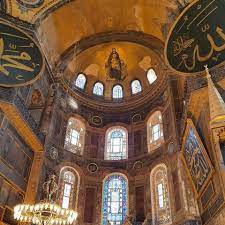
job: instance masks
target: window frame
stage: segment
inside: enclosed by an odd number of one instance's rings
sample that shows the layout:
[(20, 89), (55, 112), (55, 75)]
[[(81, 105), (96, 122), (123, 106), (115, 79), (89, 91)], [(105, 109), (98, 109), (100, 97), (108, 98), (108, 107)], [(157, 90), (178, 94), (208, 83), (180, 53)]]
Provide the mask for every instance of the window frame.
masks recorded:
[[(129, 184), (128, 179), (124, 174), (115, 172), (117, 173), (112, 173), (106, 176), (103, 181), (102, 186), (102, 199), (101, 216), (101, 225), (108, 225), (107, 223), (108, 217), (106, 218), (104, 218), (106, 213), (104, 209), (105, 209), (104, 207), (106, 203), (105, 204), (105, 199), (109, 200), (109, 187), (107, 190), (107, 196), (105, 196), (105, 192), (106, 188), (105, 187), (108, 182), (108, 186), (109, 186), (110, 178), (114, 176), (117, 176), (122, 178), (126, 185), (126, 189), (124, 195), (125, 193), (126, 199), (126, 209), (124, 213), (123, 211), (121, 212), (125, 214), (121, 216), (123, 217), (120, 223), (122, 225), (126, 218), (127, 213), (128, 215), (129, 209)], [(107, 214), (109, 214), (108, 211)], [(123, 195), (122, 198), (123, 200)], [(123, 204), (123, 202), (121, 203)], [(121, 206), (123, 207), (123, 205)], [(123, 193), (123, 190), (122, 191)]]
[[(141, 82), (139, 79), (135, 79), (131, 81), (130, 86), (131, 90), (131, 94), (134, 95), (140, 94), (143, 90)], [(133, 83), (137, 81), (138, 82), (140, 86), (140, 90), (134, 93), (133, 90)]]
[[(167, 225), (172, 224), (172, 216), (171, 209), (172, 211), (171, 204), (171, 198), (170, 200), (171, 193), (168, 174), (168, 170), (167, 166), (163, 163), (162, 163), (155, 166), (150, 173), (150, 189), (151, 195), (152, 209), (152, 213), (153, 225), (159, 224), (158, 223)], [(158, 185), (159, 185), (162, 184), (162, 193), (160, 196), (158, 193)], [(163, 205), (164, 206), (160, 207), (160, 200), (161, 196), (163, 200)], [(164, 222), (164, 220), (165, 215), (168, 220)]]
[[(156, 72), (154, 68), (153, 69), (152, 67), (148, 69), (146, 75), (148, 82), (149, 85), (151, 85), (155, 83), (157, 81), (158, 77)], [(155, 76), (155, 80), (153, 81), (149, 81), (151, 80), (149, 76), (149, 72), (152, 70), (154, 72)]]
[[(67, 124), (64, 141), (64, 149), (73, 153), (74, 154), (82, 155), (83, 153), (85, 142), (85, 136), (86, 130), (84, 122), (80, 119), (76, 117), (70, 117), (67, 122)], [(77, 135), (77, 137), (76, 137), (72, 135), (74, 134), (72, 133), (75, 131)], [(76, 141), (76, 144), (73, 143), (74, 137), (75, 137)]]
[[(128, 133), (126, 128), (121, 126), (112, 126), (114, 127), (110, 127), (106, 132), (105, 137), (105, 144), (104, 159), (107, 160), (115, 161), (124, 160), (128, 159)], [(115, 145), (112, 145), (113, 141), (112, 140), (116, 139), (116, 137), (112, 139), (112, 136), (113, 132), (119, 132), (117, 131), (122, 131), (122, 136), (119, 141), (120, 141), (120, 145), (118, 153), (120, 153), (120, 155), (115, 157), (116, 151), (112, 151), (115, 150)]]
[[(112, 88), (112, 99), (115, 100), (122, 100), (124, 97), (124, 90), (122, 85), (120, 84), (115, 84)], [(118, 86), (118, 87), (122, 87), (121, 88), (122, 97), (116, 98), (114, 96), (114, 88)]]
[[(105, 87), (104, 83), (103, 83), (99, 81), (98, 81), (94, 83), (92, 92), (95, 96), (100, 97), (104, 97)], [(94, 93), (95, 88), (96, 84), (101, 84), (102, 86), (102, 94), (101, 95)]]
[[(150, 114), (148, 121), (147, 119), (147, 137), (148, 151), (149, 153), (160, 147), (164, 142), (164, 138), (163, 121), (162, 112), (159, 110), (157, 110)], [(157, 128), (160, 128), (155, 132), (154, 128), (157, 126)], [(155, 138), (157, 135), (157, 139)]]
[[(69, 166), (65, 166), (60, 169), (60, 171), (58, 185), (59, 189), (58, 194), (58, 198), (60, 202), (59, 202), (62, 208), (63, 207), (65, 209), (63, 206), (63, 202), (65, 196), (68, 200), (69, 199), (68, 205), (68, 209), (77, 209), (78, 196), (79, 192), (80, 184), (80, 178), (79, 174), (75, 168)], [(66, 196), (65, 193), (65, 189), (66, 185), (70, 186), (70, 191), (69, 196)], [(67, 173), (72, 174), (72, 178), (71, 180), (67, 180), (65, 176), (66, 176)]]
[[(85, 90), (87, 82), (87, 78), (86, 74), (85, 74), (81, 72), (79, 73), (78, 74), (75, 80), (74, 85), (75, 87), (81, 90)], [(77, 85), (77, 81), (79, 77), (79, 76), (83, 76), (85, 79), (85, 81), (82, 87), (81, 87)]]

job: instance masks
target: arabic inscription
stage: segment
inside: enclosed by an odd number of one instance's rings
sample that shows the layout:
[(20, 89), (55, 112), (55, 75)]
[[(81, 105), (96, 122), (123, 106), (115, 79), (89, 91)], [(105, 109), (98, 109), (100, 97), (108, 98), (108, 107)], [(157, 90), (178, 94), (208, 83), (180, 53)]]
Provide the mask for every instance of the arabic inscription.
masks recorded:
[(198, 0), (188, 6), (182, 13), (173, 27), (167, 41), (165, 53), (168, 64), (177, 71), (188, 74), (189, 73), (194, 73), (204, 71), (204, 65), (208, 65), (211, 68), (221, 63), (225, 60), (225, 1), (221, 0)]
[(42, 54), (40, 50), (34, 41), (29, 36), (19, 29), (0, 21), (0, 86), (10, 87), (17, 86), (21, 86), (25, 85), (30, 84), (37, 79), (42, 72), (44, 67), (44, 60)]
[(205, 149), (197, 133), (194, 129), (193, 125), (189, 122), (189, 124), (185, 133), (186, 134), (183, 146), (183, 154), (186, 165), (189, 172), (195, 188), (196, 192), (199, 193), (202, 191), (209, 180), (211, 176), (213, 171), (212, 166)]

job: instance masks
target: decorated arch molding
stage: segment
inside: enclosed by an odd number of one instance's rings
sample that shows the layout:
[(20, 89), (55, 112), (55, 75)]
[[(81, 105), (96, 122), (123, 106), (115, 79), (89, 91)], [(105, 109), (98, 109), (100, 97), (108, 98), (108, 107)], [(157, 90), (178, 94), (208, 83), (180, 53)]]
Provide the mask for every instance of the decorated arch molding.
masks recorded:
[(93, 47), (97, 45), (113, 42), (129, 42), (141, 45), (150, 49), (160, 56), (163, 60), (163, 53), (164, 45), (162, 41), (155, 37), (151, 35), (138, 31), (131, 30), (129, 31), (113, 31), (97, 33), (90, 36), (82, 39), (77, 42), (73, 43), (69, 48), (64, 51), (56, 64), (58, 69), (62, 71), (64, 70), (73, 57), (78, 55), (89, 48)]

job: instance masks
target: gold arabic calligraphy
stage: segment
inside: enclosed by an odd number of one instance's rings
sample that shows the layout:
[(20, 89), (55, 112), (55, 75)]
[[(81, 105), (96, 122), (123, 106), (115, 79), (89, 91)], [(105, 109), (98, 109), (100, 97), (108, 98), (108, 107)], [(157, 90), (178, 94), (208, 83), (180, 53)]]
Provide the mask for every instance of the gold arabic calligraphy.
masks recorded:
[[(219, 46), (217, 45), (212, 37), (208, 32), (207, 37), (207, 38), (211, 46), (211, 48), (208, 54), (204, 55), (201, 55), (200, 52), (200, 48), (198, 44), (194, 47), (194, 49), (192, 59), (192, 65), (188, 65), (187, 60), (188, 62), (189, 56), (188, 54), (182, 54), (181, 59), (181, 63), (176, 67), (178, 68), (182, 65), (183, 65), (190, 71), (194, 70), (196, 63), (197, 59), (200, 62), (204, 62), (212, 58), (214, 52), (220, 52), (224, 50), (225, 50), (225, 33), (224, 33), (222, 28), (218, 27), (216, 29), (217, 34), (224, 40), (224, 44)], [(195, 40), (193, 38), (188, 40), (183, 40), (182, 36), (181, 38), (180, 36), (174, 43), (173, 41), (174, 47), (174, 56), (180, 55), (179, 54), (183, 51), (184, 51), (188, 48), (193, 44)]]
[[(195, 184), (197, 190), (200, 190), (204, 183), (207, 178), (210, 171), (210, 168), (204, 156), (196, 138), (195, 135), (192, 134), (193, 135), (189, 135), (186, 145), (185, 152), (186, 157), (188, 166)], [(190, 130), (191, 133), (194, 132)]]
[[(1, 71), (4, 75), (9, 76), (10, 74), (10, 72), (5, 68), (15, 68), (21, 70), (30, 72), (34, 72), (34, 68), (28, 66), (23, 64), (24, 63), (19, 62), (19, 60), (27, 61), (31, 61), (31, 56), (26, 52), (21, 52), (21, 53), (16, 55), (12, 55), (4, 54), (4, 47), (5, 49), (3, 38), (0, 38), (0, 73)], [(16, 50), (16, 45), (10, 44), (10, 48), (14, 50), (5, 50), (5, 51), (9, 51), (13, 52), (18, 53), (18, 51), (14, 51)], [(21, 75), (17, 75), (16, 78), (18, 80), (22, 80), (23, 78), (23, 76)], [(35, 67), (35, 65), (36, 64), (32, 63), (32, 66)], [(32, 47), (32, 45), (29, 46)], [(27, 46), (22, 46), (25, 47)], [(5, 63), (2, 62), (4, 61)]]

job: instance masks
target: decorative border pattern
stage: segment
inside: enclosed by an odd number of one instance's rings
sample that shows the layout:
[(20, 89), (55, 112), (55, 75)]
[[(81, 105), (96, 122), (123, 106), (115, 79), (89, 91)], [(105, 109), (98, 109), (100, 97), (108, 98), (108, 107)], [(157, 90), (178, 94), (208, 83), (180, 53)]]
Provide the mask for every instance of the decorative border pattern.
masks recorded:
[(90, 173), (96, 173), (98, 170), (98, 165), (95, 163), (92, 163), (88, 164), (87, 168)]
[(207, 187), (204, 191), (200, 199), (201, 204), (203, 208), (204, 209), (205, 209), (210, 201), (215, 195), (214, 187), (213, 186), (212, 182), (210, 182)]
[(101, 126), (103, 122), (101, 117), (96, 115), (95, 115), (91, 117), (91, 123), (96, 126)]

